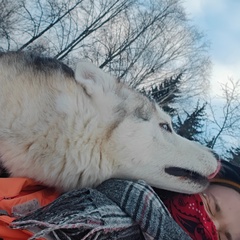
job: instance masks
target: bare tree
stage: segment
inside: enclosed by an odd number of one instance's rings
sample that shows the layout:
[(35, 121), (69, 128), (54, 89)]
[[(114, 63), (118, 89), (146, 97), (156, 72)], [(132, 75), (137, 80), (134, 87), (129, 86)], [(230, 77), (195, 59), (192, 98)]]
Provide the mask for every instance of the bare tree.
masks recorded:
[(100, 66), (112, 72), (122, 80), (127, 82), (134, 87), (150, 86), (156, 82), (160, 82), (174, 74), (183, 74), (182, 90), (189, 94), (184, 95), (189, 98), (191, 94), (199, 94), (206, 90), (208, 83), (207, 77), (210, 63), (207, 53), (208, 47), (203, 36), (193, 27), (189, 25), (188, 21), (185, 16), (184, 11), (178, 1), (170, 0), (164, 1), (160, 0), (154, 1), (150, 0), (143, 3), (145, 4), (139, 4), (129, 11), (124, 11), (115, 18), (110, 21), (103, 27), (93, 34), (91, 39), (86, 40), (91, 44), (84, 43), (82, 53)]
[(8, 49), (8, 51), (11, 47), (11, 36), (13, 33), (15, 28), (18, 21), (18, 19), (16, 15), (16, 9), (21, 9), (22, 6), (20, 2), (12, 0), (0, 0), (0, 10), (1, 8), (0, 15), (0, 49)]
[(11, 34), (8, 34), (8, 46), (1, 44), (4, 49), (31, 50), (45, 53), (71, 63), (76, 58), (87, 57), (100, 66), (111, 72), (123, 81), (127, 82), (133, 87), (149, 86), (175, 74), (183, 74), (182, 89), (188, 98), (192, 95), (201, 94), (207, 84), (206, 76), (208, 72), (209, 60), (206, 52), (207, 48), (203, 36), (193, 27), (189, 24), (179, 0), (147, 0), (143, 1), (137, 0), (65, 0), (22, 0), (18, 3), (22, 6), (14, 11), (14, 18), (18, 20)]
[[(62, 3), (60, 7), (55, 1), (50, 1), (46, 2), (49, 4), (50, 10), (49, 8), (50, 13), (49, 18), (50, 16), (50, 20), (41, 30), (42, 20), (43, 22), (42, 17), (44, 13), (44, 10), (41, 2), (39, 1), (36, 3), (39, 5), (40, 13), (38, 21), (36, 23), (36, 19), (32, 15), (27, 8), (28, 7), (24, 4), (23, 3), (23, 7), (28, 15), (34, 26), (33, 33), (28, 41), (21, 46), (18, 50), (20, 51), (26, 48), (27, 47), (42, 36), (49, 30), (59, 23), (61, 24), (61, 20), (71, 14), (71, 12), (84, 0), (80, 0), (75, 2), (72, 6), (70, 6), (70, 2), (66, 3)], [(62, 22), (62, 33), (64, 27)]]
[[(23, 0), (18, 2), (21, 4), (21, 9), (16, 10), (13, 4), (9, 2), (8, 6), (11, 6), (14, 11), (14, 15), (17, 20), (18, 24), (14, 29), (14, 33), (9, 37), (13, 44), (12, 44), (11, 48), (16, 50), (31, 49), (36, 45), (43, 45), (47, 52), (51, 52), (51, 54), (55, 54), (57, 58), (63, 58), (77, 46), (86, 37), (99, 28), (122, 11), (130, 6), (135, 1), (131, 0), (112, 0), (108, 1), (98, 0), (93, 1), (75, 0)], [(7, 9), (6, 3), (2, 9)], [(3, 2), (7, 2), (7, 0), (2, 0)]]
[(208, 142), (208, 146), (213, 149), (224, 154), (230, 147), (235, 146), (239, 146), (240, 144), (239, 138), (240, 128), (240, 80), (235, 81), (232, 79), (228, 79), (227, 83), (222, 86), (222, 94), (217, 100), (214, 105), (213, 101), (209, 102), (210, 113), (208, 125), (206, 131), (211, 137), (208, 136), (208, 139), (212, 139)]

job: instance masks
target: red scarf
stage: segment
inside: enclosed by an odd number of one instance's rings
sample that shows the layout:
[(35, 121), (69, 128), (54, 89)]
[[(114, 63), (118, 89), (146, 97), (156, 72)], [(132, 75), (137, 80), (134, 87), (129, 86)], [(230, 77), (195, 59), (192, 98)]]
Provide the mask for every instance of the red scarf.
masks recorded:
[(171, 214), (173, 218), (186, 233), (188, 233), (193, 240), (218, 240), (218, 235), (215, 226), (212, 221), (209, 217), (205, 209), (201, 198), (199, 194), (192, 195), (179, 194), (171, 198), (164, 200), (166, 206)]

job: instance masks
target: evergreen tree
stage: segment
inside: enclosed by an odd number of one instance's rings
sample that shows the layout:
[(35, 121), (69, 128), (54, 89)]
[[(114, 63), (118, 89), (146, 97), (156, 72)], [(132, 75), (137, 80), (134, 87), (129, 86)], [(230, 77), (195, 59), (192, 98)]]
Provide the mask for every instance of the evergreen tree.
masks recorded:
[(166, 79), (158, 85), (153, 85), (150, 90), (146, 91), (144, 88), (141, 92), (143, 93), (158, 103), (162, 108), (167, 113), (172, 116), (176, 114), (176, 109), (171, 106), (178, 97), (180, 93), (180, 90), (179, 90), (181, 82), (182, 73), (176, 76), (172, 76), (172, 77)]
[(232, 162), (232, 163), (240, 166), (240, 147), (236, 147), (238, 148), (232, 148), (229, 150), (227, 150), (227, 153), (231, 156), (227, 157), (227, 160)]
[(180, 116), (177, 117), (177, 121), (175, 124), (176, 132), (180, 135), (190, 140), (199, 141), (199, 140), (198, 136), (202, 134), (203, 130), (202, 129), (203, 124), (201, 123), (204, 119), (206, 103), (204, 104), (200, 107), (198, 102), (196, 107), (192, 113), (190, 114), (185, 111), (185, 112), (187, 116), (183, 121), (180, 117)]
[(158, 85), (154, 85), (151, 89), (147, 91), (143, 88), (142, 93), (153, 99), (163, 108), (163, 110), (172, 116), (177, 116), (177, 120), (173, 124), (175, 129), (178, 134), (190, 140), (199, 141), (198, 136), (202, 135), (202, 130), (203, 124), (201, 123), (204, 119), (206, 103), (200, 106), (198, 102), (196, 107), (192, 113), (189, 113), (185, 111), (186, 117), (183, 121), (177, 113), (177, 109), (171, 106), (177, 99), (181, 95), (180, 88), (182, 74), (178, 74), (180, 75), (170, 77), (170, 78), (166, 79)]

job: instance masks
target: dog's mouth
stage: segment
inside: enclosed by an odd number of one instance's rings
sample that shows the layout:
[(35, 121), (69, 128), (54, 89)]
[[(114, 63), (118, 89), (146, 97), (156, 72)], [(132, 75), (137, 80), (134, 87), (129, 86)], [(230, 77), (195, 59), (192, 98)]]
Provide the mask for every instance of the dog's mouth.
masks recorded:
[(175, 167), (166, 167), (165, 170), (166, 173), (173, 176), (178, 177), (183, 180), (188, 180), (196, 182), (196, 183), (205, 184), (208, 182), (208, 178), (194, 171), (188, 170), (183, 168)]

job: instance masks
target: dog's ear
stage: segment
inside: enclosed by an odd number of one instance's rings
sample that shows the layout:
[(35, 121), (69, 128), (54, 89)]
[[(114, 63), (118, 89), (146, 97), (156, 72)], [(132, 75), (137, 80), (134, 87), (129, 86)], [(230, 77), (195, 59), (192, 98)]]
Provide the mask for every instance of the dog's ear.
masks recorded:
[(102, 71), (95, 65), (89, 61), (83, 60), (79, 62), (78, 62), (76, 66), (75, 75), (76, 80), (81, 82), (83, 80), (81, 79), (90, 80), (96, 80), (96, 76), (101, 75), (101, 73)]
[(116, 83), (115, 78), (105, 72), (92, 63), (87, 61), (81, 61), (77, 64), (75, 72), (75, 78), (77, 82), (81, 84), (84, 89), (87, 93), (87, 94), (91, 96), (97, 91), (97, 95), (101, 92), (106, 92), (115, 87)]
[(104, 78), (104, 74), (102, 70), (92, 63), (88, 61), (81, 61), (77, 63), (77, 64), (75, 72), (75, 77), (76, 81), (80, 83), (82, 85), (89, 95), (92, 95), (94, 90), (94, 85), (96, 84)]

